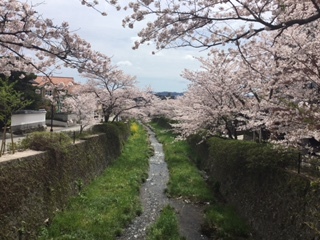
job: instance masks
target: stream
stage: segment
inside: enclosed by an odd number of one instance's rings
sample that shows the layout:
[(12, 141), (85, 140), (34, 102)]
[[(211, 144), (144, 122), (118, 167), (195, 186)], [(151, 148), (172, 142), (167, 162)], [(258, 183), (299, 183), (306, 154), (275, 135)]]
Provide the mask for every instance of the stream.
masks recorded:
[(151, 129), (147, 128), (149, 135), (149, 139), (154, 150), (154, 155), (149, 160), (149, 173), (148, 178), (142, 186), (140, 190), (140, 194), (143, 210), (142, 214), (134, 219), (132, 223), (124, 232), (122, 236), (117, 239), (124, 240), (137, 239), (142, 240), (146, 239), (146, 231), (148, 227), (156, 221), (162, 210), (165, 206), (169, 204), (174, 207), (178, 215), (180, 231), (180, 234), (188, 240), (204, 240), (209, 239), (200, 233), (201, 223), (203, 219), (203, 209), (199, 206), (187, 202), (180, 199), (170, 199), (166, 196), (165, 191), (169, 178), (169, 173), (165, 159), (162, 144), (157, 141), (155, 134)]

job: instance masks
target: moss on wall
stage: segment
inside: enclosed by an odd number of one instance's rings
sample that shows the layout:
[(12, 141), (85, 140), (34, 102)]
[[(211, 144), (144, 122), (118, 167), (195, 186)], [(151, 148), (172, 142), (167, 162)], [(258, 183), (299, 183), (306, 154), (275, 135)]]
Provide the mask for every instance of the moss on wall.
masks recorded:
[(0, 163), (0, 239), (35, 239), (39, 228), (51, 220), (55, 212), (63, 210), (71, 197), (79, 193), (82, 187), (86, 185), (103, 172), (110, 163), (120, 155), (124, 142), (130, 133), (128, 125), (108, 125), (102, 127), (103, 133), (88, 138), (78, 143), (69, 146), (67, 152), (41, 152), (33, 156), (22, 158)]
[(319, 239), (320, 219), (320, 186), (319, 181), (312, 181), (307, 177), (296, 173), (286, 169), (287, 161), (294, 156), (280, 151), (275, 151), (266, 145), (257, 144), (252, 142), (236, 141), (214, 138), (200, 144), (196, 141), (198, 137), (193, 137), (188, 141), (202, 157), (197, 160), (198, 166), (206, 171), (213, 187), (219, 186), (220, 193), (227, 200), (228, 204), (235, 206), (239, 213), (241, 215), (247, 219), (258, 234), (258, 239), (288, 239), (293, 240), (310, 239)]

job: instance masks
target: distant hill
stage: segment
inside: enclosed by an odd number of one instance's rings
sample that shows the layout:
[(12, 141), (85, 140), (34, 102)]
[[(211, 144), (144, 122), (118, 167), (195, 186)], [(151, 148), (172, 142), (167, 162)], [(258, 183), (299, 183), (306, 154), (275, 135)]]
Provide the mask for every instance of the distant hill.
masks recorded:
[(185, 93), (174, 92), (164, 91), (162, 92), (155, 92), (154, 94), (160, 98), (162, 99), (169, 98), (175, 99), (176, 98), (179, 96), (183, 96), (184, 94)]

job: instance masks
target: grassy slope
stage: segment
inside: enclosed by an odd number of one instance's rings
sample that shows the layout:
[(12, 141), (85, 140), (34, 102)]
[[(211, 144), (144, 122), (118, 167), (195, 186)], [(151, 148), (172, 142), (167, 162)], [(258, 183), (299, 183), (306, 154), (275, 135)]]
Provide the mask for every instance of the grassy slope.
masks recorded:
[(135, 216), (140, 214), (142, 210), (139, 199), (139, 188), (141, 184), (147, 177), (148, 165), (148, 159), (152, 153), (149, 145), (146, 131), (140, 126), (133, 122), (131, 129), (132, 134), (127, 143), (120, 158), (109, 167), (102, 176), (98, 177), (92, 184), (82, 191), (80, 195), (71, 201), (66, 210), (57, 214), (49, 228), (42, 229), (42, 231), (40, 239), (84, 239), (88, 240), (107, 239), (115, 239)]
[[(163, 145), (164, 150), (170, 173), (170, 179), (168, 185), (168, 195), (172, 197), (180, 197), (184, 199), (188, 199), (194, 202), (210, 202), (205, 212), (205, 222), (203, 226), (203, 230), (206, 235), (214, 237), (221, 237), (221, 239), (235, 239), (248, 237), (249, 231), (247, 224), (238, 216), (232, 207), (228, 206), (224, 206), (218, 203), (209, 187), (202, 177), (199, 171), (191, 159), (193, 155), (191, 149), (186, 141), (175, 141), (174, 135), (167, 129), (155, 123), (151, 123), (152, 126), (156, 133), (158, 139)], [(166, 238), (149, 238), (152, 239), (168, 239)], [(167, 238), (171, 240), (180, 238)]]
[(168, 195), (171, 197), (181, 197), (190, 200), (194, 202), (210, 202), (214, 200), (212, 193), (210, 189), (201, 175), (199, 171), (195, 165), (190, 159), (192, 155), (191, 150), (186, 141), (176, 141), (174, 137), (170, 132), (166, 131), (160, 127), (156, 124), (151, 124), (156, 133), (158, 139), (163, 145), (164, 150), (170, 174), (170, 179), (168, 185)]
[[(49, 228), (42, 229), (41, 235), (40, 239), (82, 239), (86, 240), (107, 239), (115, 239), (135, 216), (140, 214), (142, 210), (139, 199), (139, 188), (141, 184), (147, 176), (148, 166), (148, 159), (152, 152), (148, 143), (147, 134), (138, 124), (131, 125), (132, 135), (126, 145), (121, 157), (88, 187), (82, 191), (80, 195), (72, 200), (66, 210), (57, 214)], [(189, 158), (192, 154), (185, 141), (174, 141), (174, 138), (170, 132), (163, 131), (154, 124), (159, 141), (163, 143), (170, 174), (170, 180), (168, 188), (168, 194), (173, 197), (180, 197), (191, 200), (195, 202), (214, 202), (213, 195), (197, 169)], [(158, 220), (152, 227), (148, 229), (148, 240), (154, 240), (158, 239), (175, 240), (181, 239), (178, 233), (178, 221), (172, 208), (166, 207)], [(206, 217), (206, 231), (219, 231), (219, 235), (227, 238), (233, 235), (234, 229), (240, 227), (241, 223), (236, 222), (236, 226), (232, 227), (228, 219), (233, 220), (237, 217), (227, 209), (228, 213), (224, 213), (224, 208), (215, 207), (208, 209)]]

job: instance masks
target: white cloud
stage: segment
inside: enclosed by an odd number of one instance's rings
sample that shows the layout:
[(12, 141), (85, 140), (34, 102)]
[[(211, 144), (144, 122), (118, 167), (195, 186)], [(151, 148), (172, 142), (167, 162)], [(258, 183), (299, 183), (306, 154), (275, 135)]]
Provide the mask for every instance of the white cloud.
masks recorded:
[(133, 65), (132, 62), (128, 61), (120, 61), (116, 63), (118, 64), (117, 65), (131, 66)]
[[(55, 23), (68, 22), (71, 30), (77, 30), (76, 33), (85, 40), (91, 43), (93, 49), (101, 52), (111, 57), (113, 63), (119, 66), (126, 74), (130, 74), (137, 77), (140, 87), (150, 86), (156, 91), (182, 91), (186, 90), (186, 81), (181, 81), (183, 80), (180, 75), (185, 68), (195, 70), (199, 68), (198, 61), (190, 61), (193, 55), (199, 56), (204, 54), (195, 49), (185, 48), (173, 49), (157, 51), (154, 43), (150, 42), (142, 45), (136, 50), (132, 50), (135, 41), (139, 39), (137, 32), (143, 26), (139, 23), (138, 28), (131, 29), (122, 27), (122, 20), (127, 13), (117, 11), (108, 7), (108, 16), (104, 17), (92, 9), (84, 6), (77, 0), (46, 0), (46, 3), (35, 9), (46, 18), (51, 18)], [(58, 76), (69, 76), (73, 77), (77, 80), (84, 82), (85, 80), (80, 78), (76, 71), (65, 70), (61, 70)], [(44, 0), (32, 0), (34, 4)], [(157, 53), (152, 54), (153, 51)]]
[(188, 54), (184, 56), (184, 59), (189, 60), (195, 60), (194, 56), (193, 56), (189, 54)]

